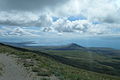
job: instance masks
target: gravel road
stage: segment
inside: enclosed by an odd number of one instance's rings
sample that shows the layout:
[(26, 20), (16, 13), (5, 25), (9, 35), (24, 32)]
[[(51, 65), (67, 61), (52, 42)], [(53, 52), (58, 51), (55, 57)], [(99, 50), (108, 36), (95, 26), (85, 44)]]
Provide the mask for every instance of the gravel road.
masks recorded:
[(24, 68), (20, 65), (18, 65), (13, 57), (9, 56), (8, 56), (5, 54), (0, 54), (0, 63), (2, 63), (4, 65), (3, 72), (2, 76), (0, 76), (0, 80), (33, 80), (31, 79), (30, 78), (28, 75), (27, 71), (24, 69), (26, 68)]

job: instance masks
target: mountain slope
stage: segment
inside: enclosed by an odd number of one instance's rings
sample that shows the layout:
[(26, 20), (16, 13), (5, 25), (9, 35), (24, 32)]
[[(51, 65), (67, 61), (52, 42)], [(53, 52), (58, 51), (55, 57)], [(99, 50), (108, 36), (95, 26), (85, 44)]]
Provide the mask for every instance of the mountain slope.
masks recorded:
[(31, 68), (33, 72), (35, 72), (39, 78), (39, 76), (45, 76), (51, 80), (53, 80), (53, 77), (57, 77), (57, 79), (62, 80), (120, 80), (120, 78), (119, 77), (103, 74), (98, 73), (89, 71), (83, 69), (79, 69), (68, 65), (64, 64), (59, 61), (55, 61), (57, 60), (53, 58), (55, 57), (51, 57), (45, 53), (38, 52), (36, 51), (28, 50), (20, 48), (18, 48), (2, 44), (0, 44), (0, 53), (7, 53), (16, 55), (20, 59), (19, 62), (22, 62), (26, 68)]
[(59, 61), (72, 66), (79, 68), (85, 69), (91, 71), (107, 74), (113, 75), (120, 76), (120, 50), (111, 49), (107, 48), (90, 48), (79, 46), (78, 44), (72, 43), (73, 44), (63, 45), (65, 46), (49, 47), (34, 47), (28, 48), (31, 49), (35, 50), (39, 51), (39, 50), (43, 52), (47, 53), (53, 56), (58, 60), (59, 60)]

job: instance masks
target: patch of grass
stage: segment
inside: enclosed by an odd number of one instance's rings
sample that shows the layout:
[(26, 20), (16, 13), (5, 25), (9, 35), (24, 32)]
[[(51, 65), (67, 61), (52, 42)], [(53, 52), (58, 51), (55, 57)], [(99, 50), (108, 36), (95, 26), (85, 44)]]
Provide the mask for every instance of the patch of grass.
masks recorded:
[(51, 73), (44, 71), (40, 71), (36, 74), (39, 76), (51, 76)]

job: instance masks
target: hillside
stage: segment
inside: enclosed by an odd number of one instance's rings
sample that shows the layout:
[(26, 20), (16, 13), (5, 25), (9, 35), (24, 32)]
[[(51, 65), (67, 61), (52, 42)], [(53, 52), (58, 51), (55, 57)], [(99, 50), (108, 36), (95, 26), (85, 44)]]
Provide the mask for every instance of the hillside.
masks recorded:
[(120, 76), (120, 50), (118, 50), (107, 48), (101, 48), (97, 47), (95, 49), (95, 47), (93, 48), (83, 47), (77, 44), (73, 43), (71, 44), (60, 46), (54, 47), (56, 46), (51, 47), (53, 46), (45, 47), (46, 46), (42, 47), (40, 47), (34, 46), (36, 47), (32, 46), (34, 47), (27, 47), (30, 49), (44, 52), (54, 56), (58, 56), (62, 58), (60, 61), (62, 62), (62, 61), (64, 57), (64, 63), (81, 69), (81, 68), (84, 69), (91, 71), (107, 74), (113, 75)]
[[(24, 67), (26, 67), (26, 68), (31, 70), (32, 72), (36, 73), (36, 76), (44, 76), (44, 79), (40, 79), (43, 80), (58, 80), (56, 79), (61, 80), (120, 80), (120, 77), (104, 74), (94, 72), (83, 69), (73, 67), (69, 65), (62, 62), (61, 63), (59, 58), (59, 60), (57, 60), (58, 56), (57, 57), (55, 56), (50, 55), (42, 52), (30, 50), (14, 47), (2, 44), (0, 44), (0, 53), (8, 53), (10, 55), (15, 55), (19, 58), (19, 62), (23, 63)], [(62, 57), (61, 59), (63, 59)], [(65, 59), (66, 61), (66, 58)]]

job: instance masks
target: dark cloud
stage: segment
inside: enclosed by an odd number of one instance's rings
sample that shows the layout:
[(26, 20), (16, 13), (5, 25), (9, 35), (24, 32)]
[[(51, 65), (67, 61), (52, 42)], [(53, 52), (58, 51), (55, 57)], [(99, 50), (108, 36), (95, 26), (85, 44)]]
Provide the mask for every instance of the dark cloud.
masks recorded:
[(111, 15), (107, 15), (106, 17), (102, 19), (103, 22), (111, 24), (114, 23), (120, 23), (120, 19), (119, 15), (120, 11), (119, 12), (115, 12), (117, 13)]
[(69, 0), (0, 0), (0, 9), (3, 10), (22, 10), (29, 11), (36, 10), (40, 10), (47, 7), (51, 7), (59, 5), (62, 3), (62, 4), (66, 2), (67, 1)]

